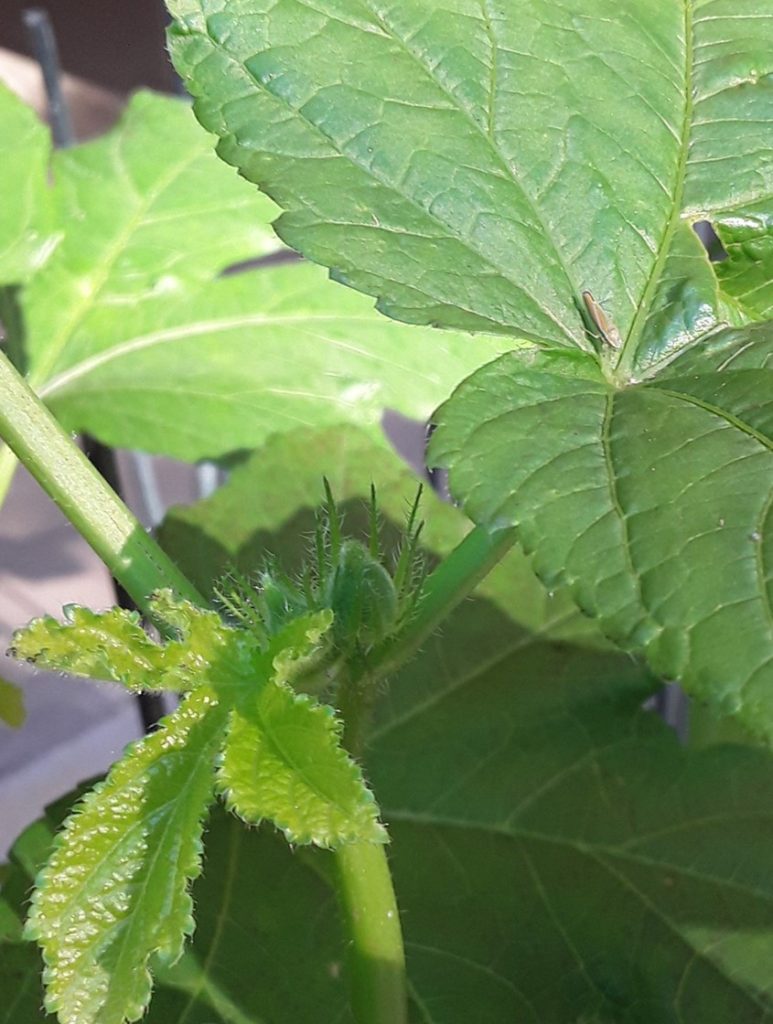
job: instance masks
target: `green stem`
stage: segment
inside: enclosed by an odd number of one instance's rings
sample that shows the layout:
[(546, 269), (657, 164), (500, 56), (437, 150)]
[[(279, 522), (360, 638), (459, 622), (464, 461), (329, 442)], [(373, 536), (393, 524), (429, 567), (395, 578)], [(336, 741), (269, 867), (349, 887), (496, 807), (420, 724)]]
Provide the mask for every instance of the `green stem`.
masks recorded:
[(372, 655), (369, 668), (375, 680), (382, 679), (401, 667), (435, 631), (461, 601), (465, 599), (499, 562), (515, 543), (516, 533), (512, 527), (491, 532), (483, 526), (474, 528), (425, 580), (414, 616), (394, 639)]
[(367, 843), (344, 845), (335, 852), (339, 899), (345, 915), (348, 933), (352, 942), (349, 953), (349, 966), (352, 1011), (357, 1024), (405, 1024), (407, 1016), (404, 952), (400, 923), (385, 846)]
[[(351, 844), (336, 851), (339, 896), (352, 944), (350, 951), (351, 1002), (357, 1024), (406, 1024), (407, 1003), (403, 944), (398, 911), (384, 847), (372, 844)], [(368, 696), (374, 694), (377, 681), (400, 667), (504, 556), (515, 542), (515, 531), (511, 529), (492, 532), (477, 526), (425, 580), (414, 618), (394, 641), (375, 654), (367, 669), (368, 677), (354, 673), (342, 681), (338, 697), (345, 730), (345, 745), (357, 757), (365, 743), (365, 730), (369, 716)]]
[[(0, 436), (95, 551), (140, 609), (147, 612), (149, 595), (161, 588), (172, 588), (178, 595), (203, 605), (203, 598), (154, 541), (94, 468), (4, 355), (0, 352)], [(8, 469), (10, 457), (4, 450), (0, 455), (0, 481), (12, 471)]]

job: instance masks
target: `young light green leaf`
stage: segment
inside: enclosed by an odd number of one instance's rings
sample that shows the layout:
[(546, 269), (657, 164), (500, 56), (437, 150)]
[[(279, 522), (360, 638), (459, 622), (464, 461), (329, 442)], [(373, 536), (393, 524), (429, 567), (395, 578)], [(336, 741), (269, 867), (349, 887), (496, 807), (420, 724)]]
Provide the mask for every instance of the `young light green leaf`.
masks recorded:
[(253, 823), (269, 818), (294, 842), (330, 846), (357, 840), (384, 842), (385, 833), (378, 821), (378, 810), (359, 769), (341, 746), (341, 727), (331, 708), (294, 692), (290, 685), (296, 676), (313, 665), (325, 652), (325, 637), (334, 618), (329, 610), (295, 618), (273, 638), (226, 626), (215, 612), (203, 610), (163, 590), (151, 600), (155, 617), (180, 637), (156, 644), (142, 629), (137, 614), (115, 609), (99, 614), (79, 607), (68, 608), (68, 621), (61, 624), (50, 618), (40, 619), (15, 635), (13, 653), (47, 667), (118, 680), (131, 689), (192, 690), (216, 694), (222, 707), (231, 711), (218, 784), (235, 810)]
[(320, 704), (310, 697), (296, 694), (286, 685), (268, 684), (252, 700), (233, 711), (218, 780), (219, 788), (224, 792), (228, 806), (247, 822), (258, 824), (265, 819), (271, 820), (293, 844), (313, 844), (331, 848), (349, 841), (386, 842), (386, 832), (378, 820), (378, 807), (363, 780), (361, 771), (341, 747), (341, 727), (330, 707)]
[[(219, 152), (286, 209), (276, 226), (282, 237), (312, 259), (332, 267), (335, 277), (378, 297), (381, 310), (397, 319), (522, 336), (548, 346), (591, 348), (581, 311), (581, 292), (590, 290), (622, 334), (621, 379), (690, 344), (717, 322), (720, 308), (705, 256), (682, 260), (690, 223), (701, 218), (728, 219), (737, 208), (773, 197), (770, 89), (773, 13), (770, 0), (644, 0), (630, 8), (612, 0), (513, 0), (506, 4), (465, 0), (442, 5), (410, 0), (393, 7), (368, 0), (340, 0), (331, 8), (290, 0), (269, 7), (254, 0), (167, 0), (175, 21), (169, 38), (174, 61), (193, 94), (201, 123), (220, 136)], [(684, 296), (663, 294), (676, 267), (692, 276)], [(670, 303), (669, 326), (659, 314)]]
[(256, 673), (251, 686), (241, 688), (232, 710), (217, 782), (229, 806), (252, 825), (268, 819), (283, 831), (289, 842), (332, 847), (351, 841), (386, 842), (386, 832), (378, 820), (378, 809), (359, 768), (341, 746), (341, 725), (331, 708), (304, 694), (295, 694), (288, 682), (301, 668), (315, 658), (333, 617), (328, 611), (296, 619), (275, 638), (261, 660), (264, 671)]
[(48, 131), (33, 112), (0, 81), (0, 194), (3, 198), (0, 208), (0, 285), (21, 283), (44, 262), (58, 240), (54, 227), (47, 179), (50, 144)]
[(41, 945), (46, 966), (47, 1008), (56, 1013), (61, 1024), (120, 1024), (140, 1018), (150, 998), (151, 980), (148, 965), (152, 953), (169, 962), (181, 954), (185, 937), (193, 932), (192, 905), (187, 885), (200, 872), (202, 819), (211, 800), (214, 764), (223, 736), (225, 713), (210, 690), (202, 688), (163, 721), (161, 729), (139, 741), (111, 771), (106, 780), (85, 797), (56, 841), (55, 852), (39, 877), (26, 932)]
[(194, 688), (203, 679), (203, 669), (217, 654), (231, 632), (215, 613), (201, 610), (188, 603), (173, 600), (171, 592), (160, 592), (151, 602), (160, 619), (182, 634), (182, 639), (159, 644), (152, 640), (142, 627), (138, 613), (115, 608), (99, 613), (77, 606), (67, 606), (63, 624), (48, 616), (35, 620), (13, 635), (11, 655), (42, 667), (94, 678), (114, 680), (133, 690), (185, 690)]
[(26, 715), (21, 691), (18, 686), (0, 677), (0, 721), (13, 728), (18, 728), (23, 725)]
[[(657, 673), (682, 682), (689, 691), (740, 717), (751, 730), (773, 738), (773, 580), (771, 573), (773, 470), (773, 373), (761, 356), (756, 367), (704, 373), (679, 373), (680, 360), (650, 386), (617, 390), (605, 381), (589, 358), (511, 354), (475, 374), (438, 414), (439, 428), (433, 440), (434, 459), (449, 467), (452, 491), (465, 497), (467, 510), (475, 521), (515, 525), (538, 573), (547, 583), (568, 582), (578, 603), (620, 644), (644, 650)], [(719, 351), (739, 346), (751, 362), (751, 347), (770, 335), (770, 326), (749, 332), (729, 332), (712, 340)]]

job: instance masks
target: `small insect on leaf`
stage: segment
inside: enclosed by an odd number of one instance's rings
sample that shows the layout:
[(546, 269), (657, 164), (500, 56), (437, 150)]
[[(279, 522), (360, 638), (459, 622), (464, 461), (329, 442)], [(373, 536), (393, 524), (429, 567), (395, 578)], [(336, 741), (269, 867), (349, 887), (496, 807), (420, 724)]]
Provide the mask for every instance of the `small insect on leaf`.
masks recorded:
[(613, 322), (609, 319), (601, 306), (594, 298), (591, 292), (586, 290), (581, 293), (588, 315), (601, 337), (612, 349), (619, 350), (622, 346), (622, 340), (618, 329)]

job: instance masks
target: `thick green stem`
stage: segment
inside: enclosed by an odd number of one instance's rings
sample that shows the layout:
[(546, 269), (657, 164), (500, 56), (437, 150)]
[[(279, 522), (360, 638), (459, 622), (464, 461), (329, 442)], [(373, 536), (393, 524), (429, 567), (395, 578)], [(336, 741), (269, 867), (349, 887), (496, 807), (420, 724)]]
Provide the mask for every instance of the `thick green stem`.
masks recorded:
[[(408, 1017), (403, 944), (398, 912), (385, 848), (371, 844), (352, 844), (342, 848), (335, 853), (338, 870), (339, 899), (344, 911), (352, 944), (350, 950), (351, 1002), (357, 1024), (404, 1024)], [(339, 690), (346, 746), (358, 756), (365, 742), (365, 729), (369, 715), (369, 697), (375, 692), (376, 680), (390, 674), (401, 666), (504, 556), (515, 542), (515, 531), (510, 529), (492, 533), (479, 526), (473, 530), (425, 581), (415, 616), (396, 640), (369, 659), (366, 676), (354, 672), (344, 680)]]
[[(168, 587), (181, 596), (200, 604), (205, 603), (193, 586), (164, 553), (94, 468), (18, 373), (4, 354), (0, 353), (0, 436), (100, 557), (113, 575), (142, 610), (147, 610), (149, 596), (158, 589)], [(0, 453), (0, 475), (9, 464), (10, 455)]]
[(377, 844), (360, 843), (343, 846), (335, 853), (338, 875), (339, 900), (343, 909), (350, 938), (349, 965), (352, 1009), (357, 1024), (406, 1024), (407, 1014), (404, 951), (399, 917), (385, 847)]

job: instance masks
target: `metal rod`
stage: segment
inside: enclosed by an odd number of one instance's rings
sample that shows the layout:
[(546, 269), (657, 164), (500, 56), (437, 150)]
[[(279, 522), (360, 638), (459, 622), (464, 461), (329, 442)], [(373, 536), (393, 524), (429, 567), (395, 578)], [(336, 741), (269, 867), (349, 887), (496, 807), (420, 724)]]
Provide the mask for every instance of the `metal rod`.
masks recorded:
[[(22, 17), (33, 54), (42, 72), (53, 140), (55, 148), (68, 148), (76, 142), (69, 110), (62, 89), (62, 77), (55, 34), (48, 12), (41, 8), (28, 8), (23, 11)], [(122, 488), (115, 456), (112, 450), (90, 437), (84, 437), (84, 448), (89, 460), (118, 495), (122, 497)], [(144, 731), (151, 731), (167, 711), (162, 696), (150, 693), (140, 693), (136, 698), (139, 713)], [(136, 610), (136, 605), (121, 585), (113, 578), (113, 584), (116, 602), (123, 609)]]
[(74, 144), (75, 140), (70, 114), (63, 94), (61, 82), (61, 71), (55, 35), (47, 10), (39, 8), (28, 8), (23, 11), (22, 17), (33, 54), (41, 69), (43, 77), (54, 144), (58, 148), (66, 148)]

